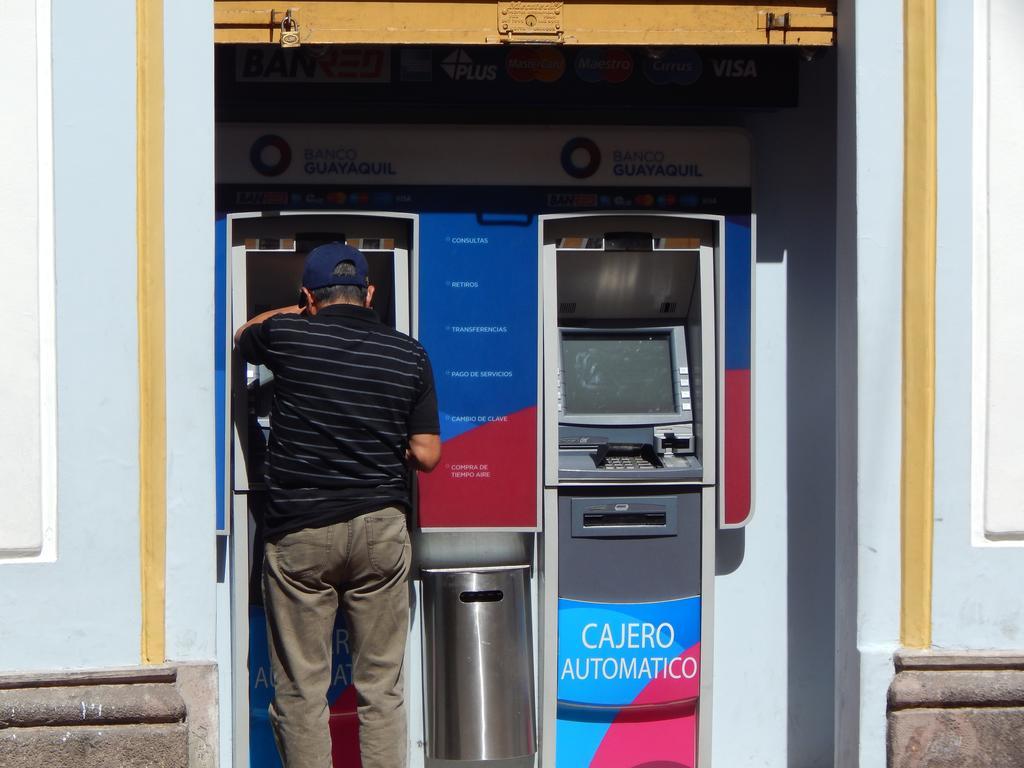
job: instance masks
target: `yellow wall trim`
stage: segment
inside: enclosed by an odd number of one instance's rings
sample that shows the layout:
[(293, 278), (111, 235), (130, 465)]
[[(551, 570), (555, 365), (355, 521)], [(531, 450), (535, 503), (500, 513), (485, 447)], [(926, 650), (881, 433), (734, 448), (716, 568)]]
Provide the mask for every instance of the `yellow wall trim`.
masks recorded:
[[(832, 45), (835, 39), (835, 0), (811, 0), (773, 4), (758, 0), (703, 0), (698, 3), (642, 0), (614, 3), (596, 0), (553, 1), (529, 4), (539, 35), (524, 35), (523, 42), (531, 39), (575, 45)], [(338, 2), (334, 0), (308, 0), (286, 3), (270, 0), (214, 0), (215, 43), (279, 43), (284, 15), (289, 10), (303, 44), (347, 43), (378, 44), (448, 44), (469, 45), (509, 42), (515, 3), (498, 0), (375, 0), (368, 2)]]
[(143, 663), (156, 664), (165, 662), (166, 482), (166, 416), (163, 186), (164, 138), (163, 85), (163, 0), (137, 0), (137, 304), (139, 376), (139, 456), (140, 560), (142, 603), (141, 654)]
[(903, 343), (901, 509), (901, 645), (921, 649), (931, 645), (932, 573), (934, 492), (935, 339), (935, 299), (937, 176), (936, 16), (935, 0), (905, 0), (904, 125)]

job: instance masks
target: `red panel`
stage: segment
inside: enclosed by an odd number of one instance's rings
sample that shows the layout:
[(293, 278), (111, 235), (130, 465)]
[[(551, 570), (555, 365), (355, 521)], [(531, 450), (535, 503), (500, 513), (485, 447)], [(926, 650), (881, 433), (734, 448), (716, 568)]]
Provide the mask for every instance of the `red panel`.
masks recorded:
[(441, 463), (432, 473), (419, 475), (420, 498), (419, 521), (421, 528), (536, 528), (538, 520), (537, 409), (533, 406), (509, 415), (504, 420), (488, 423), (443, 442)]
[(349, 685), (330, 707), (329, 727), (332, 739), (332, 756), (334, 765), (349, 768), (361, 768), (360, 746), (358, 736), (358, 723), (356, 691), (354, 685)]
[(748, 521), (751, 510), (751, 374), (749, 369), (726, 369), (725, 374), (725, 418), (723, 487), (724, 491), (723, 524), (729, 526), (742, 526)]

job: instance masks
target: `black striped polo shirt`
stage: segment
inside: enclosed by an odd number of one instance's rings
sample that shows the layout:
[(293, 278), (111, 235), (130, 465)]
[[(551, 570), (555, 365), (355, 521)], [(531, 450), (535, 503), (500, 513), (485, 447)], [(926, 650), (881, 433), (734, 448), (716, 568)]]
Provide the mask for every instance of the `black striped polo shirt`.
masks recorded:
[(245, 330), (237, 343), (240, 353), (247, 362), (265, 365), (275, 374), (271, 426), (265, 474), (270, 499), (265, 521), (265, 534), (269, 539), (293, 530), (332, 524), (384, 506), (409, 506), (409, 472), (405, 458), (409, 434), (439, 434), (436, 394), (429, 359), (419, 342), (380, 322), (375, 312), (357, 305), (335, 304), (322, 307), (316, 315), (280, 314)]

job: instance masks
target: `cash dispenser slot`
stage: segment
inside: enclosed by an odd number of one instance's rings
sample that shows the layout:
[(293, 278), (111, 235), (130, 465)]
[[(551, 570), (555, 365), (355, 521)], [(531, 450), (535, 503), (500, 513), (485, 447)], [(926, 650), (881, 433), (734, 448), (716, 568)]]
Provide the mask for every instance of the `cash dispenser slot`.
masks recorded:
[(652, 512), (635, 515), (631, 515), (614, 512), (594, 512), (583, 514), (583, 528), (600, 527), (633, 526), (664, 527), (667, 519), (665, 512)]
[(571, 504), (571, 532), (573, 537), (593, 538), (614, 537), (655, 537), (676, 536), (678, 532), (678, 504), (674, 497), (667, 496), (654, 499), (637, 498), (601, 499), (573, 498)]

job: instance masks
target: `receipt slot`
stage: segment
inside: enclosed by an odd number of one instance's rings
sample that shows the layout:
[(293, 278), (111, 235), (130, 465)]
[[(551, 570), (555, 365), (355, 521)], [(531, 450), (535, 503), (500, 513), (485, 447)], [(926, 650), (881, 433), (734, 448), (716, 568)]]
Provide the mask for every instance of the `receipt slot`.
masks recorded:
[(545, 594), (545, 607), (557, 627), (545, 657), (545, 686), (555, 691), (544, 718), (553, 727), (555, 745), (547, 744), (544, 757), (559, 768), (619, 765), (697, 766), (709, 732), (710, 606), (721, 440), (719, 430), (719, 298), (723, 221), (718, 216), (652, 215), (555, 215), (543, 218), (545, 470), (546, 571), (557, 574), (557, 587)]
[[(406, 333), (411, 332), (412, 256), (416, 239), (416, 216), (399, 213), (330, 213), (277, 211), (228, 215), (226, 240), (230, 251), (229, 308), (229, 333), (257, 313), (296, 303), (307, 251), (325, 242), (342, 241), (359, 248), (366, 254), (372, 283), (376, 286), (373, 307), (384, 322)], [(232, 600), (235, 719), (235, 766), (278, 768), (280, 764), (268, 717), (273, 688), (261, 592), (262, 542), (261, 524), (267, 501), (263, 474), (274, 376), (263, 366), (248, 365), (235, 355), (231, 369), (232, 440), (231, 465)], [(359, 766), (358, 725), (347, 630), (340, 616), (333, 632), (333, 665), (328, 697), (334, 761), (340, 765)], [(418, 669), (418, 655), (406, 662)]]

